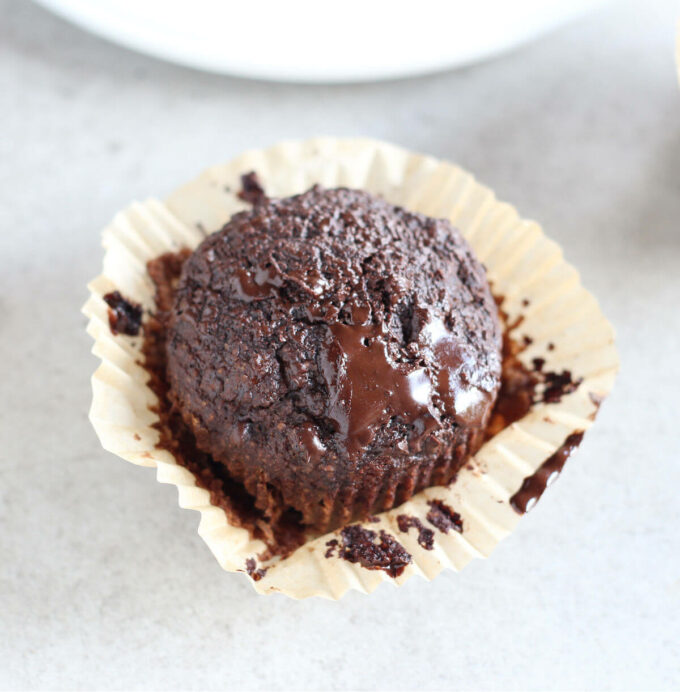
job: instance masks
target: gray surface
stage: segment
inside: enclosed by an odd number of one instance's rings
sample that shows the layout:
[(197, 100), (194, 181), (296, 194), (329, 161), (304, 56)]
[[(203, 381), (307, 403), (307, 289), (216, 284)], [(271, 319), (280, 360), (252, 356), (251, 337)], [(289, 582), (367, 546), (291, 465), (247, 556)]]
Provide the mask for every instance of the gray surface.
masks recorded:
[[(680, 98), (673, 61), (674, 6), (666, 1), (609, 8), (511, 55), (462, 71), (391, 83), (331, 88), (270, 85), (204, 75), (125, 52), (78, 31), (26, 2), (0, 0), (0, 349), (2, 400), (0, 407), (0, 685), (5, 688), (267, 688), (678, 689), (680, 442), (678, 432), (680, 252)], [(617, 328), (623, 368), (613, 395), (564, 476), (488, 561), (476, 561), (460, 574), (446, 573), (430, 584), (416, 578), (399, 590), (384, 586), (368, 598), (352, 592), (339, 603), (256, 596), (243, 576), (223, 574), (196, 534), (197, 516), (177, 508), (175, 489), (156, 484), (152, 472), (125, 463), (101, 450), (86, 418), (94, 360), (78, 309), (86, 296), (85, 283), (100, 267), (99, 229), (131, 199), (164, 194), (208, 165), (252, 147), (319, 133), (375, 136), (458, 161), (544, 226), (563, 246)]]

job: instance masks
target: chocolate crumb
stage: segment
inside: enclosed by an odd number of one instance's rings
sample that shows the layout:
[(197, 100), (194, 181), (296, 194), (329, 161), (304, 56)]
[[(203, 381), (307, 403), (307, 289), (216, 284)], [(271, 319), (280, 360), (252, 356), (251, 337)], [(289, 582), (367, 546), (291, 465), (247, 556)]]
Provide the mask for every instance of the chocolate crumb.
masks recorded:
[[(338, 557), (353, 563), (357, 563), (368, 570), (383, 570), (392, 578), (400, 576), (408, 564), (412, 562), (412, 557), (394, 537), (382, 530), (378, 534), (359, 525), (352, 525), (343, 528), (340, 533), (343, 542), (338, 548)], [(326, 557), (332, 557), (334, 548), (339, 544), (334, 538), (326, 544), (329, 548), (326, 553)], [(375, 542), (378, 537), (380, 542)]]
[(141, 441), (141, 437), (138, 433), (134, 433), (133, 438), (137, 441)]
[(262, 568), (256, 569), (257, 562), (252, 558), (248, 558), (245, 563), (246, 567), (246, 571), (251, 578), (255, 581), (259, 581), (265, 576), (267, 572), (267, 568)]
[(381, 521), (380, 520), (377, 516), (371, 515), (369, 515), (366, 520), (372, 523), (378, 523)]
[(531, 304), (530, 303), (529, 299), (525, 299), (527, 298), (523, 299), (521, 303), (523, 307), (527, 307)]
[(132, 336), (137, 336), (140, 330), (142, 317), (142, 310), (141, 306), (126, 299), (117, 290), (102, 296), (109, 307), (108, 315), (111, 332), (115, 335), (120, 333)]
[(257, 175), (254, 171), (248, 173), (241, 176), (241, 182), (242, 188), (238, 194), (239, 198), (253, 205), (260, 203), (266, 199), (266, 195)]
[(339, 543), (338, 539), (332, 539), (326, 543), (327, 549), (325, 553), (325, 557), (328, 558), (332, 557), (336, 548), (338, 547)]
[(534, 507), (547, 487), (558, 477), (571, 453), (576, 449), (581, 442), (584, 434), (581, 430), (568, 436), (560, 447), (529, 477), (525, 478), (520, 488), (510, 499), (510, 503), (514, 510), (520, 514), (524, 514)]
[(575, 391), (582, 381), (582, 378), (574, 380), (570, 371), (565, 370), (561, 373), (549, 372), (544, 374), (546, 387), (540, 399), (546, 403), (556, 403), (560, 401), (562, 397)]
[(428, 502), (430, 509), (425, 517), (434, 527), (444, 533), (448, 533), (450, 529), (462, 534), (463, 528), (463, 524), (461, 516), (450, 507), (440, 500), (435, 499)]
[(418, 536), (417, 540), (420, 546), (427, 550), (432, 550), (434, 541), (434, 531), (423, 526), (423, 525), (419, 518), (405, 515), (402, 514), (397, 517), (397, 522), (399, 529), (402, 533), (408, 533), (410, 528), (416, 528), (418, 531)]

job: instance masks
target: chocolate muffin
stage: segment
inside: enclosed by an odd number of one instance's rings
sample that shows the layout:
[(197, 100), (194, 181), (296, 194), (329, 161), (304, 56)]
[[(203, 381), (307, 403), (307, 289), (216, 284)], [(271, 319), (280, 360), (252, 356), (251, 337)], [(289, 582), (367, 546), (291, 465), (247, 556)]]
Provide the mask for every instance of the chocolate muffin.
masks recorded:
[(465, 460), (479, 448), (501, 381), (501, 333), (497, 311), (483, 269), (460, 233), (447, 222), (404, 210), (359, 190), (315, 188), (287, 199), (258, 199), (252, 210), (235, 215), (222, 230), (206, 238), (184, 264), (168, 325), (167, 370), (171, 401), (194, 434), (198, 448), (212, 456), (255, 497), (255, 505), (273, 521), (288, 508), (298, 511), (305, 526), (321, 531), (401, 503), (426, 486), (449, 483)]

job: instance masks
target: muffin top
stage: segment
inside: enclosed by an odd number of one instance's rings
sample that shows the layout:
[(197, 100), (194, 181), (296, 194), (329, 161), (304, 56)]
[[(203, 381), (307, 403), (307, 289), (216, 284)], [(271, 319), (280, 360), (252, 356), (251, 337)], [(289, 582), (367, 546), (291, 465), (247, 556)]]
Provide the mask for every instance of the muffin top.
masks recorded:
[(460, 234), (449, 222), (413, 213), (361, 191), (346, 189), (325, 190), (317, 186), (295, 198), (259, 200), (252, 210), (236, 214), (222, 230), (205, 239), (184, 265), (169, 323), (167, 351), (171, 398), (196, 436), (198, 446), (219, 461), (266, 469), (266, 477), (304, 476), (310, 484), (330, 488), (369, 463), (384, 470), (451, 454), (458, 443), (481, 437), (501, 381), (501, 334), (497, 311), (483, 269)]

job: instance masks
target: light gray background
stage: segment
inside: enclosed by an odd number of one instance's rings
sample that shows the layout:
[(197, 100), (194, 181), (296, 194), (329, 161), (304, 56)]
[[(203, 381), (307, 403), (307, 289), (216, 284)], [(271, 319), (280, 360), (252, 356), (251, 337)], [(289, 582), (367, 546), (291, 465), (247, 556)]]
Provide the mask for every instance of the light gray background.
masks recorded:
[[(650, 1), (612, 6), (511, 54), (464, 70), (397, 82), (334, 87), (272, 85), (202, 74), (133, 54), (89, 36), (25, 1), (0, 0), (0, 648), (0, 684), (3, 688), (414, 689), (678, 689), (680, 685), (680, 443), (678, 415), (680, 307), (680, 96), (674, 63), (675, 3)], [(206, 167), (249, 148), (313, 134), (370, 135), (460, 162), (558, 239), (616, 327), (623, 368), (615, 391), (558, 484), (487, 561), (475, 561), (462, 574), (445, 573), (431, 584), (415, 578), (399, 590), (383, 586), (369, 598), (352, 592), (339, 603), (257, 596), (244, 576), (224, 574), (196, 534), (197, 515), (178, 509), (175, 488), (156, 484), (152, 471), (134, 467), (102, 451), (86, 418), (90, 396), (89, 377), (96, 364), (79, 310), (101, 261), (99, 229), (133, 198), (165, 194)]]

